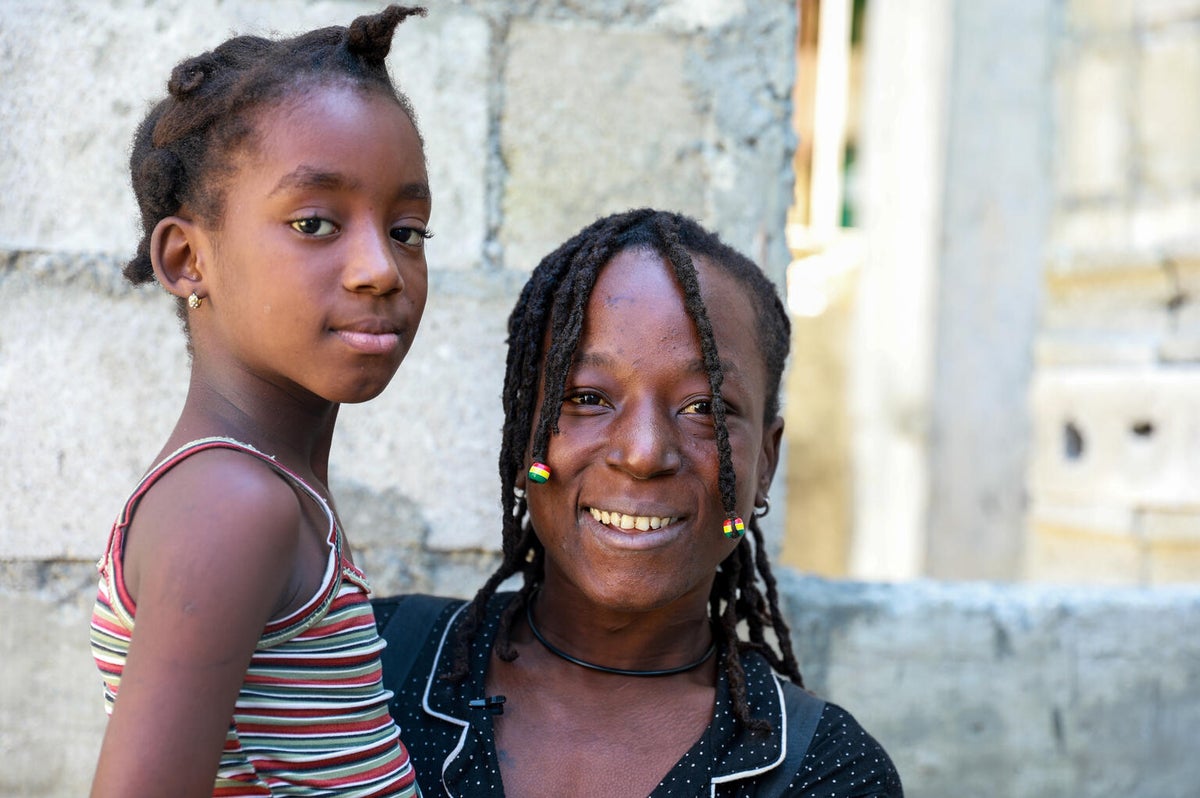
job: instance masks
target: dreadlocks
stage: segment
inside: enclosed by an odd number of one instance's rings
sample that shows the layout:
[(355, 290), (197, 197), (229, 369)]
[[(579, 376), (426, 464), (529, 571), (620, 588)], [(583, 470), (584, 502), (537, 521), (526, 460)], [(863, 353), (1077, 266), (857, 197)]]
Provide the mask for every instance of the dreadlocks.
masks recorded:
[[(467, 675), (469, 650), (491, 596), (505, 579), (521, 572), (524, 584), (502, 615), (494, 649), (501, 660), (512, 661), (517, 655), (509, 635), (514, 616), (523, 609), (544, 577), (544, 549), (527, 518), (527, 499), (515, 486), (526, 465), (524, 456), (530, 448), (535, 460), (545, 453), (551, 434), (555, 435), (567, 376), (582, 330), (589, 297), (602, 268), (622, 250), (650, 247), (671, 265), (699, 338), (710, 385), (719, 467), (718, 488), (727, 515), (734, 515), (736, 478), (721, 392), (723, 373), (693, 259), (701, 256), (745, 285), (756, 313), (760, 347), (767, 372), (766, 423), (778, 417), (780, 381), (789, 346), (790, 322), (773, 284), (754, 263), (686, 216), (649, 209), (638, 209), (606, 217), (590, 225), (542, 260), (525, 286), (508, 322), (508, 351), (503, 392), (505, 414), (499, 463), (503, 512), (502, 562), (469, 605), (455, 641), (455, 666), (446, 677), (460, 682)], [(752, 542), (737, 546), (718, 568), (708, 603), (715, 630), (727, 653), (724, 663), (737, 719), (751, 729), (765, 729), (766, 722), (750, 718), (741, 652), (760, 651), (775, 670), (803, 685), (788, 628), (780, 610), (776, 582), (767, 558), (763, 535), (756, 518), (749, 520)], [(749, 640), (739, 640), (736, 627), (745, 621)], [(540, 381), (543, 394), (540, 408), (536, 407)], [(766, 639), (768, 626), (773, 632), (774, 646)]]

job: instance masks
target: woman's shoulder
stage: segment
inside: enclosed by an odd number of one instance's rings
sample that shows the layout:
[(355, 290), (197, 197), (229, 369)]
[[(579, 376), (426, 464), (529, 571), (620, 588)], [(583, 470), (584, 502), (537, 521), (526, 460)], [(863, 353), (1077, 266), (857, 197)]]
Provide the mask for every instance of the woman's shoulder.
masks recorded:
[(810, 796), (885, 796), (889, 798), (900, 798), (903, 794), (900, 777), (890, 757), (882, 746), (849, 711), (834, 703), (826, 702), (806, 754), (788, 792), (792, 794)]
[[(457, 618), (460, 610), (469, 603), (468, 599), (420, 593), (407, 593), (373, 598), (372, 603), (380, 636), (389, 641), (389, 645), (420, 646), (428, 643), (434, 637), (440, 637), (450, 622)], [(513, 592), (496, 593), (489, 602), (484, 618), (497, 614), (512, 598)]]
[(402, 636), (409, 639), (412, 644), (422, 644), (430, 632), (443, 625), (439, 621), (448, 618), (451, 610), (461, 607), (467, 601), (457, 598), (419, 593), (408, 593), (371, 599), (380, 636), (390, 640)]

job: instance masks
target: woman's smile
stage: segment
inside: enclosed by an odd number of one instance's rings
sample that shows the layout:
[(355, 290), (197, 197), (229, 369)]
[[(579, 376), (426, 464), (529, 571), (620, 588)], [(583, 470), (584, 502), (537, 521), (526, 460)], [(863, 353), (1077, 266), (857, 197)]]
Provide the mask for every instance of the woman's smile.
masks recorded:
[(662, 548), (680, 543), (687, 534), (688, 526), (681, 515), (640, 515), (585, 506), (579, 515), (580, 525), (591, 532), (594, 538), (605, 547), (633, 551), (643, 551)]
[(647, 515), (640, 515), (632, 513), (623, 513), (618, 511), (602, 510), (595, 507), (589, 507), (588, 509), (597, 521), (624, 530), (631, 530), (636, 529), (642, 531), (653, 529), (658, 529), (677, 520), (674, 516)]

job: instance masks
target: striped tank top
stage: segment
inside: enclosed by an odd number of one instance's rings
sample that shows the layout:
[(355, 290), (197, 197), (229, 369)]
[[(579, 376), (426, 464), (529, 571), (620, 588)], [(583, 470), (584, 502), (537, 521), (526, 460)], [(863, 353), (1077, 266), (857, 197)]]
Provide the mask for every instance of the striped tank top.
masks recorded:
[(99, 588), (91, 623), (91, 648), (104, 683), (106, 710), (111, 715), (134, 628), (135, 606), (124, 585), (122, 570), (124, 534), (140, 499), (163, 474), (186, 457), (211, 448), (230, 448), (262, 459), (321, 507), (329, 522), (329, 558), (320, 589), (300, 610), (268, 623), (259, 640), (236, 703), (213, 788), (213, 796), (336, 796), (350, 798), (420, 796), (407, 752), (386, 707), (393, 693), (383, 688), (380, 652), (386, 644), (378, 636), (364, 574), (343, 556), (343, 535), (334, 513), (322, 497), (294, 473), (252, 447), (229, 439), (210, 438), (187, 443), (144, 476), (112, 528), (106, 552), (99, 562)]

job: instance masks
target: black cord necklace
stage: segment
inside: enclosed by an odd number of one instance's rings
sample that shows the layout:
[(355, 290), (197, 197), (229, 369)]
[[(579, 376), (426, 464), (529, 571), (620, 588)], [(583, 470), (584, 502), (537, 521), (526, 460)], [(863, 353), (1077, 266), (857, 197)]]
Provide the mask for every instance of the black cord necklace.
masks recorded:
[(527, 622), (536, 639), (551, 653), (575, 665), (600, 672), (624, 676), (647, 677), (655, 677), (673, 675), (693, 670), (707, 661), (717, 651), (715, 638), (707, 650), (695, 661), (677, 667), (657, 670), (640, 670), (616, 668), (592, 663), (575, 657), (554, 646), (544, 637), (534, 622), (531, 608), (536, 592), (527, 600), (525, 609)]

